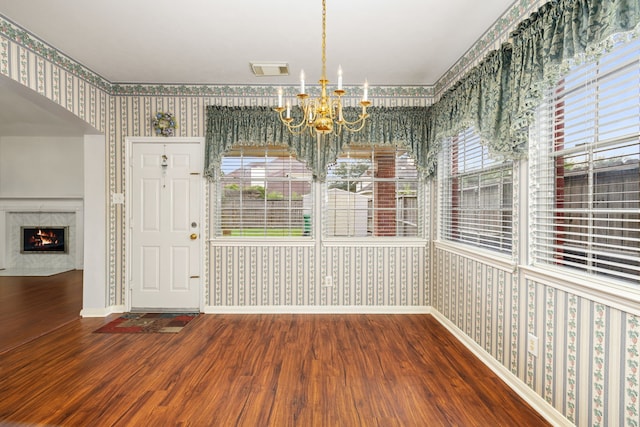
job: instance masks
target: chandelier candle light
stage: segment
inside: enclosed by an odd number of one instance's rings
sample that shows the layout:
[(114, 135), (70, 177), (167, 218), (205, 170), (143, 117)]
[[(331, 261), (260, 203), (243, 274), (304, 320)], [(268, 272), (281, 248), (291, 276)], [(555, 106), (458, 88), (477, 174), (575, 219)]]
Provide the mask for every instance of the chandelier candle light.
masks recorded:
[(335, 98), (327, 96), (327, 86), (329, 82), (326, 77), (326, 0), (322, 0), (322, 75), (319, 81), (321, 89), (320, 98), (310, 98), (305, 89), (305, 76), (302, 70), (300, 76), (300, 93), (296, 95), (299, 101), (299, 106), (302, 111), (302, 120), (298, 123), (294, 123), (291, 114), (291, 105), (289, 101), (283, 104), (283, 89), (278, 87), (278, 105), (274, 109), (279, 115), (280, 119), (292, 134), (300, 134), (307, 129), (312, 136), (332, 133), (339, 135), (344, 129), (350, 132), (357, 132), (363, 129), (368, 115), (365, 109), (372, 104), (368, 99), (368, 84), (365, 80), (363, 91), (363, 96), (359, 104), (363, 108), (357, 120), (351, 121), (346, 120), (343, 115), (342, 97), (345, 93), (342, 80), (342, 67), (338, 68), (338, 80), (337, 89), (333, 91)]

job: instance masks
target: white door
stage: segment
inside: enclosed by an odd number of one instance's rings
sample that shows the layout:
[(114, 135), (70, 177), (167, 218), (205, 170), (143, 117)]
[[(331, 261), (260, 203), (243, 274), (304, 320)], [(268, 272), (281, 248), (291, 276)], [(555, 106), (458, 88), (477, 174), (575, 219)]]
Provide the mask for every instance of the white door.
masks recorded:
[(140, 143), (132, 143), (130, 184), (131, 194), (130, 228), (131, 232), (130, 269), (131, 309), (138, 311), (155, 309), (160, 311), (199, 311), (202, 286), (200, 276), (202, 250), (200, 242), (201, 219), (202, 157), (200, 144), (184, 142), (168, 143)]

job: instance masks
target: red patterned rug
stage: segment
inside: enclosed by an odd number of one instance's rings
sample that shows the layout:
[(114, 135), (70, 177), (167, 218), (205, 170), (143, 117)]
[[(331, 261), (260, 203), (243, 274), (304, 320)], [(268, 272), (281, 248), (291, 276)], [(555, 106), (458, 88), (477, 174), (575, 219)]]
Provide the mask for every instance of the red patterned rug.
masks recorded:
[(100, 333), (179, 333), (189, 322), (197, 317), (199, 313), (126, 313), (93, 332)]

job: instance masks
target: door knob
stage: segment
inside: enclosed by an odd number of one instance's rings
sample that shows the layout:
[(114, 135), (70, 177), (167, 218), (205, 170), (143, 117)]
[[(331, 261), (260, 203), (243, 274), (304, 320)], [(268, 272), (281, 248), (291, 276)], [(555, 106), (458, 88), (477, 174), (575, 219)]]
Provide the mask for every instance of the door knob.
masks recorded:
[(196, 233), (192, 233), (190, 236), (191, 241), (192, 240), (196, 240), (198, 236)]

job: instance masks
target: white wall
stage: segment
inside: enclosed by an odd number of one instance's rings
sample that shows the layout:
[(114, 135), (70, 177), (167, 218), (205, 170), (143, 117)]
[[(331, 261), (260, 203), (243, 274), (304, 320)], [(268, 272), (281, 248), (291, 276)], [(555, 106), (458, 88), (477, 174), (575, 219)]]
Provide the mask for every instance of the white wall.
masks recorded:
[(82, 197), (84, 193), (83, 178), (84, 174), (83, 137), (1, 137), (0, 142), (0, 198), (35, 198), (52, 197), (56, 198), (75, 197)]
[(87, 173), (84, 178), (85, 197), (84, 202), (84, 240), (83, 307), (81, 315), (85, 317), (95, 316), (100, 317), (108, 314), (105, 309), (106, 305), (107, 284), (106, 275), (106, 251), (107, 247), (106, 212), (107, 197), (106, 192), (106, 166), (105, 137), (101, 135), (85, 135), (84, 140), (84, 154)]
[[(34, 208), (29, 212), (39, 212), (57, 199), (63, 203), (84, 198), (84, 150), (82, 137), (48, 137), (44, 136), (32, 137), (2, 136), (0, 140), (0, 207), (26, 203)], [(4, 209), (0, 217), (0, 239), (3, 243), (9, 240), (6, 228), (6, 215)], [(7, 258), (9, 254), (4, 244), (0, 250), (0, 268), (6, 268), (11, 266)], [(82, 268), (82, 253), (80, 252), (75, 264), (75, 268)], [(77, 237), (82, 237), (82, 218), (78, 218), (80, 227)], [(83, 250), (81, 245), (78, 249)]]

